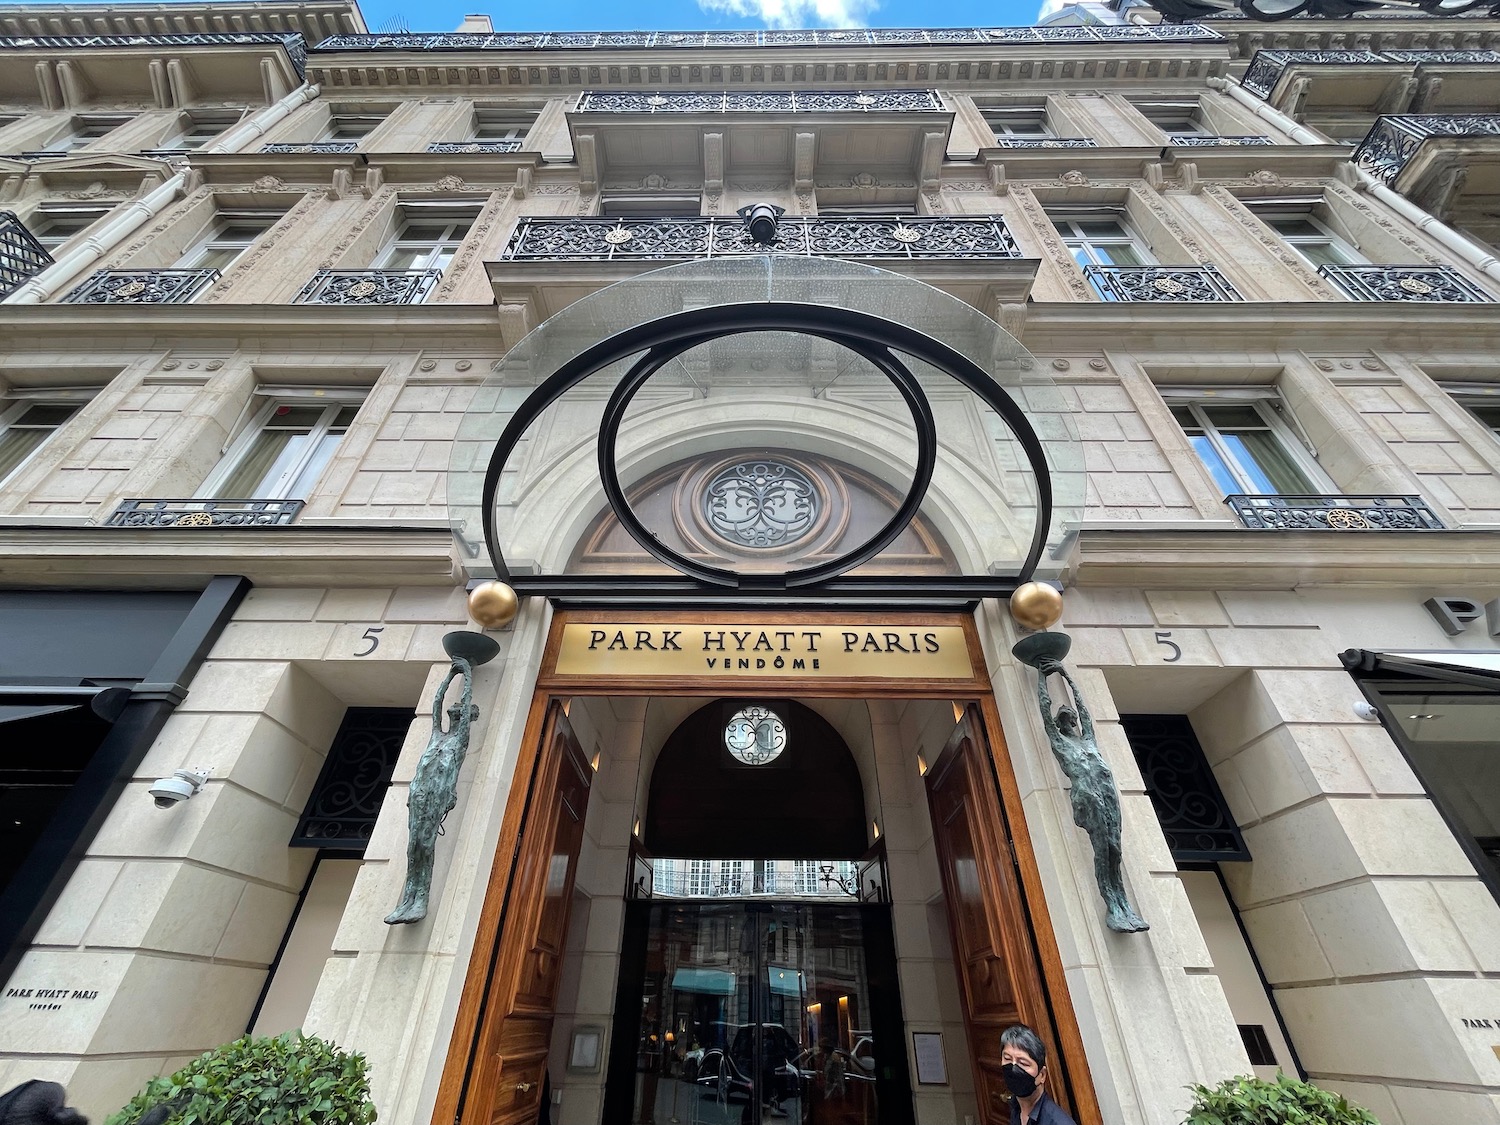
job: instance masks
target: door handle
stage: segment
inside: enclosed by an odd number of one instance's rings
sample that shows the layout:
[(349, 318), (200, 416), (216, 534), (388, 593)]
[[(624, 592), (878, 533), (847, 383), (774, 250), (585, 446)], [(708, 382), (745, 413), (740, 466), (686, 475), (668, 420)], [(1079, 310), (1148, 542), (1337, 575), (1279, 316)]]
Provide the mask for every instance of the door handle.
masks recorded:
[(533, 1087), (535, 1083), (527, 1082), (516, 1084), (515, 1089), (517, 1093), (528, 1093)]

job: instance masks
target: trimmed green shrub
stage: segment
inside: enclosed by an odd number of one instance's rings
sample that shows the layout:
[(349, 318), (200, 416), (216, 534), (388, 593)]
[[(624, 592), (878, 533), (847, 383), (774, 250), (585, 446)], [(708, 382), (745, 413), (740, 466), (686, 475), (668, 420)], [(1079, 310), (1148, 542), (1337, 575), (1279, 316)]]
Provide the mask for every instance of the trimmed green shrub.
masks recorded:
[(1211, 1088), (1196, 1084), (1189, 1087), (1195, 1101), (1182, 1125), (1380, 1125), (1372, 1114), (1338, 1094), (1279, 1073), (1274, 1081), (1251, 1077), (1232, 1077)]
[(329, 1043), (294, 1030), (272, 1038), (246, 1036), (208, 1052), (170, 1076), (154, 1078), (122, 1110), (108, 1118), (104, 1125), (135, 1125), (148, 1115), (153, 1125), (295, 1125), (370, 1125), (377, 1117), (371, 1100), (364, 1056), (343, 1051)]

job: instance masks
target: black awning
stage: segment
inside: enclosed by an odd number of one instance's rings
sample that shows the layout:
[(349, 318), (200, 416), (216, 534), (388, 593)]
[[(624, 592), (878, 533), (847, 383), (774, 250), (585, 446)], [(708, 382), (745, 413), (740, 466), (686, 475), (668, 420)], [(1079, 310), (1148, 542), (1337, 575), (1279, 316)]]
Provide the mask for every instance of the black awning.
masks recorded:
[(127, 687), (73, 686), (68, 687), (15, 685), (0, 685), (0, 724), (15, 722), (85, 709), (94, 717), (108, 723), (116, 721), (129, 701), (132, 692)]
[(1346, 670), (1357, 679), (1405, 679), (1441, 682), (1500, 691), (1500, 652), (1410, 652), (1386, 653), (1362, 649), (1349, 649), (1339, 655)]

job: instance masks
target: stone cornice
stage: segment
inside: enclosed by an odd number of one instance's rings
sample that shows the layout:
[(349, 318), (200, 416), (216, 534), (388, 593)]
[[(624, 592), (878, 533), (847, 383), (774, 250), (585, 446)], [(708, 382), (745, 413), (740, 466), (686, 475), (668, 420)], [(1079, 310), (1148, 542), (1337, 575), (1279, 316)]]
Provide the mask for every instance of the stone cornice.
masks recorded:
[(447, 585), (459, 582), (452, 537), (448, 530), (394, 525), (332, 528), (303, 525), (268, 528), (205, 529), (70, 527), (47, 524), (0, 526), (0, 586), (91, 588), (95, 586), (150, 588), (181, 588), (199, 585), (215, 574), (242, 574), (259, 586), (323, 585), (335, 579), (345, 586)]
[(1434, 586), (1482, 583), (1484, 574), (1500, 575), (1500, 531), (1378, 532), (1295, 532), (1240, 529), (1141, 530), (1123, 526), (1117, 529), (1092, 529), (1081, 531), (1073, 563), (1074, 578), (1079, 586), (1151, 589), (1284, 589), (1318, 586)]

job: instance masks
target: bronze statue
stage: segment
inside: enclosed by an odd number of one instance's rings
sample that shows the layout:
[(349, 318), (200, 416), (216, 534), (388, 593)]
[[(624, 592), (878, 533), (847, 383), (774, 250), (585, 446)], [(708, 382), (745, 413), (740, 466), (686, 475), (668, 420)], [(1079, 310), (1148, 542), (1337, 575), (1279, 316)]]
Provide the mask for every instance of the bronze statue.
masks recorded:
[[(1045, 655), (1033, 663), (1039, 672), (1038, 689), (1039, 707), (1055, 759), (1072, 784), (1069, 793), (1075, 824), (1088, 833), (1094, 853), (1096, 883), (1107, 907), (1106, 925), (1116, 932), (1140, 932), (1150, 928), (1128, 901), (1122, 875), (1121, 804), (1113, 774), (1098, 748), (1092, 719), (1077, 685), (1059, 659)], [(1074, 703), (1059, 708), (1054, 719), (1047, 681), (1051, 674), (1061, 675), (1067, 684)]]
[[(426, 916), (435, 856), (435, 845), (448, 813), (456, 806), (458, 777), (468, 749), (471, 725), (480, 712), (473, 704), (473, 672), (469, 659), (454, 654), (450, 671), (433, 699), (433, 727), (430, 740), (417, 765), (408, 793), (409, 839), (407, 850), (407, 871), (402, 897), (396, 909), (384, 919), (390, 925), (418, 922)], [(446, 732), (442, 726), (442, 703), (452, 682), (461, 675), (464, 681), (460, 701), (446, 708), (450, 722)]]

